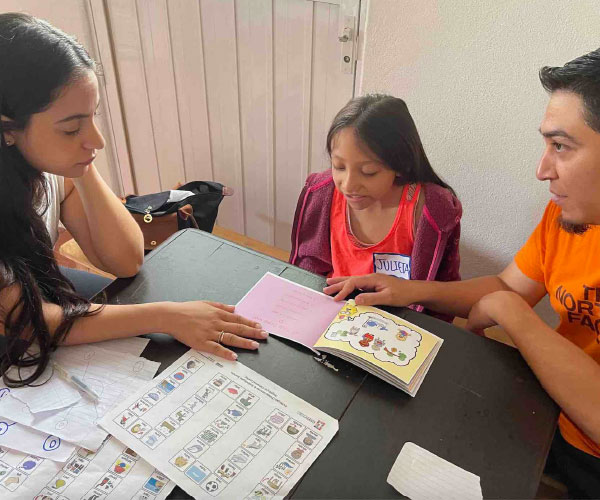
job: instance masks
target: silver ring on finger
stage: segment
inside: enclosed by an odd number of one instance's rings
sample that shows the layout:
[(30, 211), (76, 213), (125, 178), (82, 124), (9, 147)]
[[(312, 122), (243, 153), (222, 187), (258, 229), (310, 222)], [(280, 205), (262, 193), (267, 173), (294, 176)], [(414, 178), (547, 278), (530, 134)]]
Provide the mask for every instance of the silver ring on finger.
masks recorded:
[(222, 330), (219, 334), (219, 336), (217, 342), (220, 344), (222, 344), (223, 338), (225, 334), (226, 333)]

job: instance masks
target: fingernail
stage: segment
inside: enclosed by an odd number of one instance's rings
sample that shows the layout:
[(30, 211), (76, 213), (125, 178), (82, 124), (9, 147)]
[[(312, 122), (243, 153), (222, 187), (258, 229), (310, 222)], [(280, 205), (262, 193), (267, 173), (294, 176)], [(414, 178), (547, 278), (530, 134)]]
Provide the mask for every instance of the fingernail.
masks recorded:
[(258, 328), (262, 328), (262, 325), (261, 324), (257, 322), (256, 324), (255, 322), (255, 327)]
[(260, 335), (261, 338), (267, 338), (269, 334), (268, 333), (267, 331), (262, 330), (259, 335)]
[(231, 358), (234, 362), (235, 361), (238, 359), (238, 355), (235, 353), (231, 353)]
[(255, 341), (252, 341), (252, 344), (251, 344), (254, 349), (255, 347), (255, 349), (259, 347), (259, 343)]

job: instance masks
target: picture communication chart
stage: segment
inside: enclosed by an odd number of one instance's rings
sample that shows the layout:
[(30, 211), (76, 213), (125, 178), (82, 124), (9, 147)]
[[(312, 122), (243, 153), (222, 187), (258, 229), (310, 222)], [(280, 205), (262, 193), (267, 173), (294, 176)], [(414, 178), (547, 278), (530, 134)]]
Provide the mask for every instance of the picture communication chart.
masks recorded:
[(164, 500), (176, 485), (123, 444), (109, 435), (96, 452), (78, 447), (64, 464), (0, 447), (0, 496), (2, 500), (24, 499), (47, 500), (120, 500), (128, 499), (143, 500)]
[(238, 362), (215, 359), (206, 354), (191, 350), (138, 392), (105, 415), (99, 424), (195, 498), (268, 498), (285, 496), (325, 448), (338, 430), (338, 421)]

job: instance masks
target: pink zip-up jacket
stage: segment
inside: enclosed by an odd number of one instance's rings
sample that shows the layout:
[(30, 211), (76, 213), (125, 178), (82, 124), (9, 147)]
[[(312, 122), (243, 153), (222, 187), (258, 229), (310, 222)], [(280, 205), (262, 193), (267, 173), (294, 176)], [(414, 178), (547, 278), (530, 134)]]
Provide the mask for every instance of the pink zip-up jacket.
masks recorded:
[[(421, 190), (425, 197), (422, 214), (417, 226), (411, 260), (411, 279), (418, 280), (455, 281), (460, 279), (460, 258), (459, 253), (460, 223), (462, 208), (460, 201), (448, 190), (435, 184), (424, 184)], [(298, 201), (292, 231), (292, 246), (289, 263), (307, 270), (325, 276), (332, 272), (332, 264), (330, 240), (330, 209), (335, 187), (330, 169), (324, 172), (309, 175)], [(451, 322), (453, 317), (425, 311), (429, 314)], [(413, 309), (423, 312), (423, 306), (413, 305)]]

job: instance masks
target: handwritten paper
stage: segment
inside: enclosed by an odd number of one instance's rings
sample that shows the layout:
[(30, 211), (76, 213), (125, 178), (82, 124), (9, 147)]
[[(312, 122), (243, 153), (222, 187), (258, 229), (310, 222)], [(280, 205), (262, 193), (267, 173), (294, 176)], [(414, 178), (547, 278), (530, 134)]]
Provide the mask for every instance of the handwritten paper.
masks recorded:
[(150, 342), (150, 339), (143, 337), (130, 337), (118, 339), (108, 340), (91, 344), (92, 345), (105, 349), (128, 354), (135, 356), (140, 356), (149, 342)]
[[(49, 365), (36, 382), (34, 386), (27, 386), (15, 388), (11, 388), (10, 395), (19, 400), (27, 405), (31, 413), (37, 413), (47, 411), (53, 411), (65, 408), (71, 406), (80, 401), (82, 397), (80, 392), (70, 384), (56, 375), (51, 365)], [(24, 375), (24, 369), (20, 372)], [(34, 370), (30, 369), (27, 371), (31, 372)]]
[(0, 497), (4, 500), (13, 500), (25, 498), (70, 500), (119, 500), (123, 499), (150, 500), (164, 500), (173, 489), (175, 485), (124, 445), (112, 437), (108, 437), (96, 453), (82, 448), (77, 448), (63, 465), (38, 457), (0, 448)]
[[(11, 389), (11, 395), (26, 404), (32, 413), (57, 410), (76, 404), (82, 397), (80, 391), (71, 384), (56, 375), (51, 364), (33, 385)], [(90, 344), (90, 345), (113, 351), (139, 356), (148, 343), (149, 339), (137, 337), (111, 340)], [(20, 369), (21, 377), (27, 376), (34, 371), (33, 366)], [(10, 370), (16, 372), (10, 376), (18, 377), (16, 370)]]
[(479, 477), (443, 459), (411, 442), (406, 442), (388, 475), (387, 482), (403, 495), (413, 500), (479, 500), (483, 498)]
[(261, 279), (236, 306), (235, 312), (250, 319), (260, 322), (265, 330), (272, 334), (295, 341), (316, 352), (313, 346), (322, 333), (326, 330), (330, 323), (345, 304), (344, 302), (335, 302), (332, 297), (323, 294), (284, 279), (271, 273), (266, 273)]
[(77, 447), (55, 436), (42, 433), (29, 428), (11, 420), (0, 417), (0, 446), (21, 452), (60, 462), (65, 462)]
[(339, 422), (238, 362), (217, 359), (191, 349), (152, 381), (114, 408), (101, 420), (100, 425), (132, 449), (195, 498), (284, 498), (325, 448), (337, 431)]
[(52, 412), (32, 413), (26, 404), (10, 395), (12, 390), (6, 387), (0, 387), (0, 391), (8, 391), (9, 395), (0, 399), (0, 415), (47, 434), (55, 435), (63, 440), (94, 450), (98, 448), (107, 435), (97, 424), (98, 420), (111, 408), (137, 389), (140, 383), (152, 379), (160, 364), (142, 358), (100, 348), (91, 344), (74, 346), (62, 347), (54, 354), (55, 359), (70, 372), (79, 377), (99, 395), (99, 401), (95, 402), (86, 397), (81, 398), (77, 404)]

